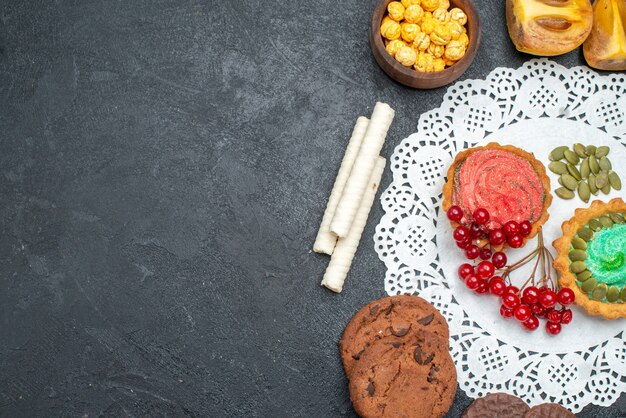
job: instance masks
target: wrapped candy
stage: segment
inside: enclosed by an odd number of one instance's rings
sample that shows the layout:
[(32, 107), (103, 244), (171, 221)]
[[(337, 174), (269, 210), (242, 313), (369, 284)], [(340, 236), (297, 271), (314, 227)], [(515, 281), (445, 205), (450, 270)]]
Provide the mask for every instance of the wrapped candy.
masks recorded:
[(451, 35), (451, 39), (454, 40), (458, 40), (464, 32), (464, 27), (457, 21), (451, 20), (446, 24), (448, 27)]
[(381, 35), (385, 38), (389, 40), (395, 40), (400, 38), (401, 36), (401, 26), (398, 22), (394, 21), (390, 21), (386, 26), (385, 25), (384, 32), (382, 26), (381, 29)]
[(450, 21), (451, 20), (450, 15), (447, 9), (438, 8), (431, 14), (433, 14), (433, 18), (442, 23), (446, 23)]
[(387, 4), (387, 13), (381, 23), (380, 31), (385, 43), (385, 48), (389, 54), (404, 66), (413, 68), (418, 71), (425, 72), (441, 71), (450, 66), (464, 56), (469, 44), (469, 40), (466, 29), (467, 15), (459, 8), (454, 8), (448, 11), (450, 4), (449, 0), (395, 0)]
[(461, 34), (458, 40), (460, 42), (466, 47), (469, 45), (469, 38), (467, 34), (466, 33), (462, 33), (464, 34)]
[(433, 56), (434, 58), (438, 58), (443, 56), (445, 51), (445, 46), (441, 45), (438, 45), (432, 42), (432, 38), (431, 37), (431, 42), (427, 50), (427, 52)]
[(392, 40), (394, 41), (389, 41), (386, 47), (387, 52), (393, 57), (395, 57), (397, 52), (401, 49), (407, 46), (407, 45), (404, 41), (400, 40)]
[(403, 22), (401, 25), (402, 30), (401, 31), (401, 35), (402, 39), (408, 43), (412, 43), (414, 40), (417, 34), (421, 32), (419, 26), (416, 24)]
[(422, 32), (421, 32), (416, 35), (416, 36), (413, 42), (412, 47), (417, 50), (420, 51), (426, 51), (428, 48), (430, 44), (430, 36)]
[(401, 0), (402, 5), (406, 8), (405, 9), (411, 6), (412, 5), (419, 5), (421, 1), (422, 0)]
[(435, 58), (433, 61), (433, 68), (435, 72), (444, 70), (446, 66), (446, 61), (443, 59), (445, 58)]
[(465, 54), (466, 50), (466, 46), (457, 40), (455, 41), (451, 41), (447, 46), (444, 53), (445, 57), (452, 61), (457, 61), (462, 58)]
[(411, 67), (415, 64), (416, 60), (417, 54), (413, 48), (407, 47), (403, 47), (396, 53), (395, 58), (402, 65), (407, 67)]
[(402, 20), (404, 17), (405, 8), (400, 1), (393, 1), (388, 4), (387, 9), (389, 16), (392, 19), (398, 22)]
[(414, 69), (421, 72), (434, 72), (434, 60), (433, 56), (425, 52), (420, 52), (417, 56), (416, 61), (414, 65)]
[(467, 16), (464, 11), (458, 8), (454, 8), (449, 11), (451, 21), (452, 20), (457, 21), (462, 25), (465, 25), (467, 22)]
[(439, 0), (421, 0), (421, 6), (424, 10), (432, 12), (439, 8)]
[(381, 24), (380, 31), (384, 38), (384, 34), (389, 27), (392, 23), (398, 23), (396, 22), (388, 16), (385, 16), (382, 21)]
[(435, 20), (430, 12), (426, 12), (422, 18), (420, 27), (421, 27), (422, 32), (423, 32), (429, 35), (433, 32), (435, 28), (439, 23), (439, 22)]
[(415, 24), (419, 23), (422, 19), (424, 14), (424, 10), (417, 4), (415, 4), (410, 6), (405, 10), (404, 15), (404, 19), (409, 23), (415, 23)]
[(450, 29), (447, 25), (438, 24), (430, 35), (431, 42), (438, 45), (445, 45), (451, 41), (452, 37)]

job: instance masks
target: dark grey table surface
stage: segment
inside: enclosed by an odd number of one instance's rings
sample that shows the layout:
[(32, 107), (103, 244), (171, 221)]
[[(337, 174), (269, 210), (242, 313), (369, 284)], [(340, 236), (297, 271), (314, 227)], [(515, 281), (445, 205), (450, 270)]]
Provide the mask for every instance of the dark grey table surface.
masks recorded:
[[(388, 157), (399, 142), (415, 130), (419, 114), (438, 106), (445, 90), (415, 91), (392, 82), (374, 63), (367, 40), (368, 24), (374, 1), (201, 1), (3, 0), (0, 7), (0, 417), (67, 416), (208, 416), (311, 417), (354, 416), (337, 350), (337, 340), (350, 317), (367, 301), (383, 296), (384, 265), (377, 259), (371, 237), (383, 209), (376, 203), (342, 295), (336, 295), (318, 286), (329, 259), (310, 250), (355, 117), (370, 114), (375, 101), (386, 101), (397, 111), (382, 154)], [(483, 40), (474, 63), (462, 78), (482, 78), (497, 66), (519, 66), (531, 57), (516, 52), (507, 37), (502, 0), (477, 0), (483, 24)], [(586, 407), (580, 417), (626, 417), (626, 395), (610, 408)], [(458, 417), (471, 400), (459, 391), (449, 417)], [(555, 59), (567, 67), (583, 63), (582, 54), (577, 51)], [(383, 189), (392, 179), (388, 169), (382, 181)]]

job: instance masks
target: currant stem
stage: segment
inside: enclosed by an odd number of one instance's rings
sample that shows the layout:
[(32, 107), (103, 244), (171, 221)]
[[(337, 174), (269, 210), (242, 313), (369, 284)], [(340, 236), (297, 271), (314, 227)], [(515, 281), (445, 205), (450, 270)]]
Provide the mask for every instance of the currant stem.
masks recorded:
[[(527, 255), (518, 261), (504, 268), (502, 277), (510, 286), (511, 282), (510, 277), (512, 272), (527, 264), (537, 257), (531, 273), (520, 289), (524, 289), (531, 281), (533, 286), (537, 286), (538, 284), (542, 287), (550, 288), (556, 291), (558, 288), (558, 283), (555, 284), (552, 278), (552, 274), (554, 258), (550, 252), (545, 246), (542, 230), (538, 232), (537, 247)], [(535, 278), (539, 272), (539, 278)]]

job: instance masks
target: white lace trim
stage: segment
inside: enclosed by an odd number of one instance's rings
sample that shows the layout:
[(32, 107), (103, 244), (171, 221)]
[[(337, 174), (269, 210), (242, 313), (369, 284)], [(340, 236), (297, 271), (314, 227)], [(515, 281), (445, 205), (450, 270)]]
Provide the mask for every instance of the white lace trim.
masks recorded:
[[(464, 257), (453, 243), (449, 223), (439, 208), (446, 171), (458, 151), (492, 141), (518, 146), (534, 153), (546, 165), (548, 152), (555, 146), (576, 142), (612, 145), (611, 160), (626, 162), (626, 74), (599, 75), (585, 67), (566, 68), (546, 59), (533, 59), (517, 69), (497, 68), (484, 80), (464, 80), (448, 88), (441, 106), (420, 116), (416, 132), (401, 142), (390, 159), (394, 182), (383, 192), (381, 199), (385, 214), (377, 226), (374, 239), (377, 253), (386, 266), (385, 289), (388, 294), (416, 293), (433, 303), (449, 321), (451, 336), (451, 351), (457, 367), (459, 385), (470, 397), (479, 397), (491, 392), (500, 391), (517, 395), (532, 405), (556, 401), (576, 413), (590, 403), (605, 406), (612, 404), (626, 388), (626, 343), (624, 339), (625, 320), (609, 321), (587, 315), (574, 307), (574, 320), (556, 337), (550, 336), (541, 328), (533, 333), (525, 332), (515, 320), (500, 318), (498, 298), (487, 295), (478, 296), (468, 291), (455, 275)], [(544, 231), (547, 243), (560, 236), (560, 222), (571, 217), (575, 207), (589, 206), (576, 199), (566, 202), (555, 196)], [(534, 246), (531, 241), (524, 249), (508, 252), (509, 260), (514, 260)], [(605, 200), (622, 195), (620, 191), (607, 196), (600, 194), (597, 198)], [(550, 173), (553, 186), (557, 179)]]

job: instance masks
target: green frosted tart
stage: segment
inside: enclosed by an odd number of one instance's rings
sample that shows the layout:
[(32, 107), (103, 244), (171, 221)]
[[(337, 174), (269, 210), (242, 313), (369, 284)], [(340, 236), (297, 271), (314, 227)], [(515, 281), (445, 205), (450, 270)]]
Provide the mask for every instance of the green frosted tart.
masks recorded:
[(572, 289), (576, 295), (576, 303), (580, 304), (590, 313), (604, 316), (610, 320), (626, 316), (626, 204), (620, 199), (614, 199), (607, 203), (596, 201), (587, 209), (577, 209), (573, 218), (562, 224), (563, 236), (553, 243), (558, 253), (555, 262), (555, 268), (562, 274), (559, 280), (561, 285)]

